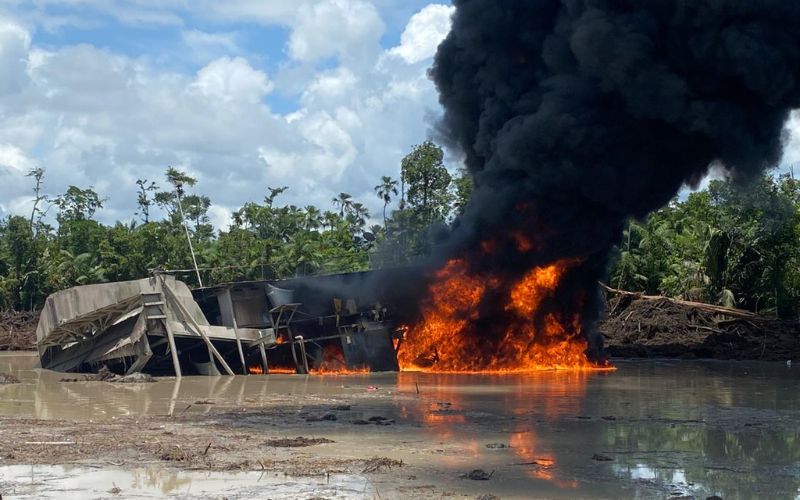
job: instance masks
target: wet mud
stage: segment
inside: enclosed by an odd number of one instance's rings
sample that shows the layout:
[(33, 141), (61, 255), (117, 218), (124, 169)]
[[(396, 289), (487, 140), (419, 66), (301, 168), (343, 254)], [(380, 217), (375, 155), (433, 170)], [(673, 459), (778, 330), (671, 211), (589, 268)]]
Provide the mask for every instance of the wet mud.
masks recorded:
[[(800, 488), (800, 370), (777, 363), (677, 361), (617, 361), (618, 371), (602, 373), (538, 373), (521, 376), (438, 375), (411, 373), (320, 377), (288, 375), (158, 379), (155, 383), (57, 382), (62, 375), (34, 369), (35, 357), (0, 357), (0, 371), (14, 373), (22, 382), (0, 387), (0, 493), (5, 498), (149, 498), (167, 494), (190, 498), (623, 498), (795, 498)], [(278, 446), (274, 444), (299, 443), (303, 446)]]

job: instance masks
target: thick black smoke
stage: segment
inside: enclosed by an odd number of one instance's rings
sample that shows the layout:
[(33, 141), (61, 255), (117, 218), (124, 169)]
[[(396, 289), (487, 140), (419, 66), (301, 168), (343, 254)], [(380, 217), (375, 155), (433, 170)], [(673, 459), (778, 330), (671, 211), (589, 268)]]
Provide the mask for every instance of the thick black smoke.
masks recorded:
[[(800, 2), (783, 0), (456, 0), (452, 31), (440, 46), (431, 72), (445, 110), (442, 127), (445, 137), (464, 152), (476, 187), (468, 208), (443, 248), (444, 256), (465, 256), (475, 266), (511, 275), (564, 257), (581, 260), (560, 294), (563, 308), (579, 308), (588, 326), (596, 317), (595, 282), (604, 277), (608, 255), (628, 217), (641, 217), (666, 203), (684, 184), (698, 181), (713, 163), (721, 165), (735, 178), (746, 179), (777, 163), (781, 155), (781, 131), (791, 109), (800, 106)], [(516, 235), (520, 233), (531, 239), (532, 251), (521, 251)], [(497, 250), (487, 253), (481, 243), (492, 240)], [(489, 309), (502, 307), (487, 300), (481, 307)]]

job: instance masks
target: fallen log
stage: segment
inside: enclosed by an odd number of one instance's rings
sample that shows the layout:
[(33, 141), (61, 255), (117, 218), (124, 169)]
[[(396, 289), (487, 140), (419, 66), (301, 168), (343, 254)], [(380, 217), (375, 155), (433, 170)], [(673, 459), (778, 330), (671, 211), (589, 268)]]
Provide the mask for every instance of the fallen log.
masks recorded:
[(616, 295), (621, 295), (630, 296), (638, 299), (647, 300), (655, 300), (672, 302), (672, 303), (724, 315), (740, 318), (748, 318), (759, 317), (756, 313), (745, 310), (698, 302), (681, 300), (663, 296), (651, 295), (647, 295), (640, 292), (631, 292), (613, 288), (601, 282), (598, 284), (605, 290)]

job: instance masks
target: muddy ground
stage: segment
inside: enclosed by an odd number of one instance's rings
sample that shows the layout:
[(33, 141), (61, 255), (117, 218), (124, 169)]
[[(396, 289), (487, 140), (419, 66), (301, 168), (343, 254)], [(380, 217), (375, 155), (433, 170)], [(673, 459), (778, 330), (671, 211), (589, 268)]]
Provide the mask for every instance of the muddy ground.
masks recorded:
[(677, 357), (687, 359), (699, 358), (729, 360), (750, 360), (775, 361), (800, 360), (800, 323), (741, 312), (726, 314), (723, 309), (715, 310), (665, 298), (644, 298), (629, 294), (613, 296), (608, 303), (605, 318), (598, 324), (598, 329), (603, 336), (606, 353), (613, 357)]
[[(17, 375), (21, 382), (0, 387), (0, 494), (5, 498), (158, 498), (169, 495), (182, 498), (377, 498), (381, 499), (430, 498), (706, 498), (716, 493), (725, 498), (785, 498), (800, 487), (800, 400), (796, 390), (800, 367), (774, 363), (675, 361), (619, 361), (617, 372), (543, 372), (520, 376), (442, 375), (403, 373), (330, 377), (294, 375), (162, 378), (153, 383), (124, 384), (95, 381), (63, 382), (61, 374), (34, 369), (35, 355), (0, 355), (0, 367)], [(214, 474), (220, 482), (214, 489), (200, 492), (200, 480)], [(130, 477), (144, 478), (163, 488), (149, 496), (141, 493), (147, 485)]]

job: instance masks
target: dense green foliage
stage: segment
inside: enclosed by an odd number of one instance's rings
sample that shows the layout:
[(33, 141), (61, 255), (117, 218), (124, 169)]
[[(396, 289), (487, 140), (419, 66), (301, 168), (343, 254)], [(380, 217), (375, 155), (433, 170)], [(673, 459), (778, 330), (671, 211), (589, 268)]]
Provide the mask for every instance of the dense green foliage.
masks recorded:
[(246, 203), (234, 213), (229, 228), (216, 232), (209, 219), (210, 198), (192, 193), (197, 180), (174, 168), (167, 169), (162, 190), (154, 180), (138, 179), (136, 220), (109, 226), (96, 221), (96, 213), (107, 201), (90, 188), (69, 187), (64, 194), (52, 198), (43, 195), (45, 171), (40, 168), (31, 172), (35, 203), (30, 217), (12, 216), (0, 221), (0, 309), (37, 309), (51, 292), (76, 285), (142, 278), (155, 269), (178, 270), (179, 278), (194, 286), (198, 284), (187, 239), (189, 233), (204, 285), (236, 280), (276, 278), (364, 270), (381, 266), (400, 265), (426, 251), (428, 226), (450, 221), (468, 184), (464, 172), (454, 180), (443, 164), (443, 150), (430, 141), (415, 147), (402, 162), (399, 180), (384, 176), (375, 187), (375, 194), (381, 201), (383, 212), (373, 219), (364, 204), (345, 192), (335, 197), (329, 210), (311, 205), (300, 207), (279, 201), (287, 187), (268, 188), (262, 203)]
[(761, 312), (773, 312), (786, 318), (798, 316), (800, 302), (800, 182), (787, 175), (778, 177), (768, 174), (750, 185), (738, 188), (727, 182), (713, 181), (706, 190), (690, 194), (684, 201), (675, 199), (667, 206), (653, 213), (645, 221), (630, 221), (624, 232), (611, 267), (610, 284), (619, 288), (738, 307)]

